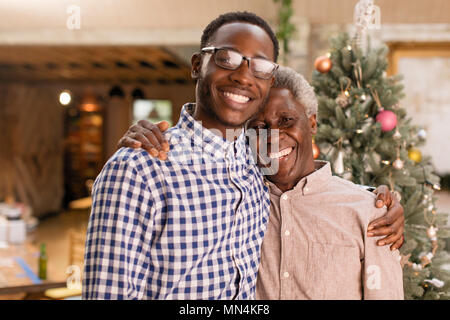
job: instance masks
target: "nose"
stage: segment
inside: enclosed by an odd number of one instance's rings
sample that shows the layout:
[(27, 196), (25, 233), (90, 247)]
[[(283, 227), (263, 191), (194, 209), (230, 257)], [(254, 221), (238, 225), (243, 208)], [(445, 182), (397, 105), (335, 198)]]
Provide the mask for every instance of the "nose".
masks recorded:
[(234, 70), (230, 75), (231, 80), (234, 82), (244, 86), (252, 86), (254, 81), (254, 77), (250, 69), (250, 63), (248, 60), (244, 59), (243, 60), (241, 64), (238, 69)]

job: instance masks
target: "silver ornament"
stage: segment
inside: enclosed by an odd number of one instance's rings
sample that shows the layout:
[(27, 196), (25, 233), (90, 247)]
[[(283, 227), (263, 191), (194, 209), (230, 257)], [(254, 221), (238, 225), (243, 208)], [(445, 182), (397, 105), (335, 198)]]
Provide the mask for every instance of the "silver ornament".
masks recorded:
[(440, 280), (436, 278), (432, 278), (431, 280), (424, 280), (424, 282), (427, 282), (433, 285), (438, 288), (440, 288), (444, 286), (445, 284), (445, 282)]
[(393, 162), (393, 167), (398, 170), (401, 170), (404, 166), (404, 162), (400, 159), (399, 158), (397, 159)]
[(343, 151), (339, 151), (335, 157), (334, 161), (333, 162), (333, 168), (335, 173), (339, 175), (343, 174), (344, 172), (344, 153)]
[(428, 229), (427, 230), (427, 234), (428, 238), (432, 239), (432, 240), (436, 239), (436, 235), (437, 235), (438, 228), (436, 228), (433, 226), (432, 226)]
[(394, 139), (398, 140), (402, 137), (399, 131), (397, 130), (399, 129), (397, 129), (393, 136)]
[(419, 130), (418, 134), (417, 134), (420, 139), (425, 140), (427, 136), (427, 132), (423, 129), (420, 129), (422, 130)]
[(344, 108), (348, 106), (350, 102), (348, 97), (344, 94), (341, 93), (335, 100), (335, 101), (340, 107)]

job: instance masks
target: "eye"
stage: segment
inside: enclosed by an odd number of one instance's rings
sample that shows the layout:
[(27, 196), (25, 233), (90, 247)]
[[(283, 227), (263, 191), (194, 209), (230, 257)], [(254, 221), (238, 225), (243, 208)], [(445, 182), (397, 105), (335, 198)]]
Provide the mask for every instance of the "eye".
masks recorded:
[(265, 124), (263, 123), (258, 123), (254, 122), (256, 123), (252, 123), (248, 126), (251, 130), (252, 129), (256, 130), (263, 129), (265, 128)]

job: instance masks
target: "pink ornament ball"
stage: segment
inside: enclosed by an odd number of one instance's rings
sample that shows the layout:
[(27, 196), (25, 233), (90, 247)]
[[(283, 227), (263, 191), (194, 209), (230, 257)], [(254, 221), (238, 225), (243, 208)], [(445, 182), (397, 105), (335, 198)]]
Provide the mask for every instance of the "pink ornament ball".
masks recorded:
[(381, 123), (381, 129), (383, 132), (387, 132), (392, 130), (396, 127), (397, 123), (397, 118), (394, 112), (387, 110), (383, 110), (378, 113), (376, 117), (376, 121)]

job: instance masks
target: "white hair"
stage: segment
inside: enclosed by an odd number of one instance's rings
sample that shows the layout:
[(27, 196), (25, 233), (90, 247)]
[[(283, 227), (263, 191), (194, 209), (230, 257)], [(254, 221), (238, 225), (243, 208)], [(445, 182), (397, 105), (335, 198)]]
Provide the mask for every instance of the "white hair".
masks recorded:
[(275, 80), (273, 86), (275, 88), (283, 88), (287, 89), (292, 93), (294, 97), (304, 108), (306, 114), (308, 118), (313, 115), (317, 116), (318, 110), (318, 104), (317, 99), (315, 95), (314, 89), (301, 74), (288, 67), (280, 66), (275, 73)]

